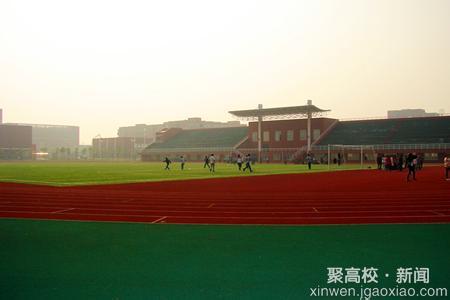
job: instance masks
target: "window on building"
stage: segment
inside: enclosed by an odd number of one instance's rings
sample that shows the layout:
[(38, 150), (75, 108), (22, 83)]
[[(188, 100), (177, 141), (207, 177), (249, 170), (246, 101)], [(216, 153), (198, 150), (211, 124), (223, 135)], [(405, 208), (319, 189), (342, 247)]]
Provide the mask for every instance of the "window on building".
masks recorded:
[(301, 131), (300, 129), (300, 140), (305, 141), (307, 138), (307, 133), (306, 129), (302, 129)]
[(269, 142), (270, 140), (270, 132), (268, 131), (264, 131), (263, 134), (263, 141), (265, 142)]
[(288, 129), (287, 134), (286, 138), (287, 136), (287, 141), (293, 141), (294, 139), (294, 132), (293, 130), (289, 130)]
[(277, 141), (277, 142), (281, 140), (281, 131), (275, 131), (275, 141)]
[(313, 140), (317, 140), (320, 136), (321, 132), (320, 129), (314, 129), (313, 132)]
[(257, 142), (258, 140), (258, 133), (257, 132), (253, 132), (252, 135), (252, 140), (253, 142)]

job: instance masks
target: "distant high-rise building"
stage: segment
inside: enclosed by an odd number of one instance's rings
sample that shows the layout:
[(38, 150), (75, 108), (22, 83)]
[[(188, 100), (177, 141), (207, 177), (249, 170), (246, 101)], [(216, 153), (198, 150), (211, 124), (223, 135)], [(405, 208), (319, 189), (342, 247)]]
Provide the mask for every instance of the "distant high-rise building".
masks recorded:
[(52, 125), (38, 124), (24, 124), (6, 123), (10, 125), (29, 126), (32, 128), (32, 142), (35, 146), (37, 150), (44, 149), (42, 148), (51, 149), (64, 147), (67, 148), (74, 148), (79, 146), (79, 126)]
[(403, 109), (399, 110), (391, 110), (387, 111), (388, 119), (397, 118), (407, 118), (424, 117), (428, 117), (439, 116), (439, 114), (437, 113), (428, 113), (423, 109)]
[(186, 120), (169, 121), (162, 124), (147, 125), (145, 124), (137, 124), (134, 126), (120, 127), (118, 130), (118, 137), (144, 138), (144, 143), (148, 145), (153, 143), (156, 139), (157, 133), (162, 130), (172, 128), (190, 129), (213, 128), (235, 127), (244, 126), (238, 121), (220, 122), (208, 121), (204, 121), (200, 118), (189, 118)]
[(2, 109), (0, 109), (0, 124), (4, 123), (3, 122), (2, 115)]
[(0, 160), (14, 160), (31, 159), (33, 150), (32, 139), (32, 130), (31, 126), (12, 125), (4, 124), (0, 124)]

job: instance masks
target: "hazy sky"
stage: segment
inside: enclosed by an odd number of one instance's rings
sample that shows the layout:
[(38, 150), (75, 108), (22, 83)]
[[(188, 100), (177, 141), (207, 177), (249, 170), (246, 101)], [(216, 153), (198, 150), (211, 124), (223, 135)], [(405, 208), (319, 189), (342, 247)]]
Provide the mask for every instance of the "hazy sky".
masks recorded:
[(344, 118), (385, 116), (388, 109), (421, 108), (434, 112), (440, 109), (450, 112), (450, 0), (365, 0), (219, 1), (186, 1), (38, 0), (0, 0), (0, 106), (4, 111), (4, 122), (67, 124), (81, 126), (81, 143), (89, 144), (94, 135), (115, 136), (118, 127), (144, 123), (148, 124), (191, 117), (220, 121), (232, 120), (228, 110), (255, 108), (260, 102), (266, 107), (302, 105), (310, 98), (321, 108), (331, 109), (330, 117)]

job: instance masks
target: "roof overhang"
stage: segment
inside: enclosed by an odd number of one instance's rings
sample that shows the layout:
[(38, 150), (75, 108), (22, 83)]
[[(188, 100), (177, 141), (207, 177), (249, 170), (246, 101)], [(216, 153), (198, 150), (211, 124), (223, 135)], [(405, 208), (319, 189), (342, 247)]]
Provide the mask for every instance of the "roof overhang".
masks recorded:
[(304, 105), (302, 106), (281, 107), (275, 108), (255, 109), (247, 110), (229, 111), (229, 113), (238, 118), (248, 120), (252, 120), (257, 119), (261, 117), (265, 119), (289, 119), (304, 118), (310, 116), (314, 117), (318, 116), (330, 111), (318, 108), (314, 105)]

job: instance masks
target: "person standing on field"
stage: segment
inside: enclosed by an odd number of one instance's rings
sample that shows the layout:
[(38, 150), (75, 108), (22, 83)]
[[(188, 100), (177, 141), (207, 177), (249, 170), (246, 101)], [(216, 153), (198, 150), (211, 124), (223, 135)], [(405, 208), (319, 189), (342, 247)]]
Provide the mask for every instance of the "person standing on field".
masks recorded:
[(181, 168), (181, 170), (184, 170), (185, 162), (186, 161), (184, 157), (185, 156), (180, 156)]
[(213, 172), (214, 174), (215, 170), (215, 163), (216, 159), (214, 155), (215, 154), (211, 154), (209, 158), (209, 164), (210, 172)]
[(171, 162), (169, 158), (167, 157), (165, 157), (164, 161), (166, 164), (165, 170), (170, 170), (170, 167), (169, 166)]
[(209, 161), (210, 161), (208, 156), (206, 155), (205, 154), (204, 161), (204, 168), (208, 167), (208, 169), (210, 169), (210, 165)]
[(306, 161), (308, 165), (308, 169), (311, 170), (312, 158), (311, 154), (309, 152), (306, 157)]
[(378, 170), (381, 170), (382, 168), (383, 163), (382, 159), (382, 155), (381, 154), (377, 154), (377, 159), (376, 157)]
[(404, 165), (403, 158), (403, 154), (401, 154), (403, 153), (399, 154), (399, 158), (398, 167), (399, 171), (402, 171), (403, 169), (403, 163)]
[(237, 162), (236, 160), (238, 167), (239, 171), (242, 171), (242, 167), (243, 161), (241, 156), (239, 155), (241, 154), (238, 154), (237, 158)]
[(450, 180), (449, 176), (450, 168), (450, 158), (446, 155), (444, 158), (444, 165), (446, 180)]
[(416, 171), (417, 155), (416, 157), (415, 153), (409, 153), (406, 159), (406, 165), (408, 169), (407, 181), (409, 182), (410, 181), (410, 177), (411, 175), (413, 176), (413, 180), (416, 180)]
[(253, 172), (253, 171), (251, 167), (251, 155), (249, 154), (247, 154), (245, 160), (246, 165), (245, 166), (243, 170), (244, 171), (246, 171), (248, 168), (251, 173)]

